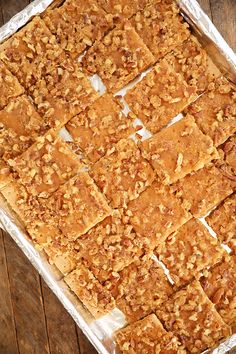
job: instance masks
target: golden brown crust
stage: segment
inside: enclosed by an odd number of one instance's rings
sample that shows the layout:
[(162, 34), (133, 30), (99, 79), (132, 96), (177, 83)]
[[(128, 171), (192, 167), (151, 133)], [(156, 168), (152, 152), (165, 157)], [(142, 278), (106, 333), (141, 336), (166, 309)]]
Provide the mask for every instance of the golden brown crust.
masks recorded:
[(78, 297), (95, 318), (105, 315), (115, 307), (115, 302), (110, 293), (106, 288), (102, 286), (89, 270), (81, 263), (75, 270), (64, 278), (64, 280), (69, 287)]
[(116, 92), (126, 85), (142, 72), (155, 62), (151, 53), (138, 35), (128, 22), (121, 28), (116, 28), (105, 36), (102, 40), (95, 43), (87, 52), (82, 61), (83, 67), (89, 75), (98, 74), (103, 81), (109, 92)]
[(221, 243), (224, 243), (230, 246), (231, 244), (236, 242), (236, 194), (234, 194), (228, 198), (206, 218), (207, 222), (215, 232)]
[(127, 322), (134, 322), (153, 312), (160, 304), (167, 300), (173, 291), (171, 286), (162, 268), (153, 260), (149, 256), (145, 256), (141, 259), (134, 262), (125, 268), (120, 272), (113, 276), (113, 278), (106, 282), (106, 287), (112, 294), (116, 301), (117, 307), (125, 314)]
[(104, 94), (85, 110), (71, 120), (66, 126), (73, 138), (78, 144), (86, 155), (93, 163), (97, 161), (121, 139), (126, 138), (134, 132), (134, 128), (132, 127), (133, 119), (130, 117), (125, 117), (123, 113), (121, 112), (122, 106), (119, 100), (114, 98), (109, 94)]
[(213, 145), (213, 141), (202, 133), (196, 124), (192, 116), (188, 115), (176, 123), (156, 134), (151, 138), (143, 142), (141, 146), (144, 157), (150, 161), (161, 181), (165, 184), (171, 184), (184, 177), (189, 173), (196, 171), (218, 156), (216, 149)]
[(185, 288), (177, 292), (156, 311), (158, 318), (164, 323), (165, 327), (178, 337), (190, 353), (200, 353), (208, 348), (214, 347), (221, 339), (225, 338), (231, 334), (230, 328), (222, 319), (211, 302), (207, 297), (198, 281), (194, 281)]
[(176, 72), (172, 66), (164, 58), (153, 68), (151, 72), (146, 75), (144, 79), (127, 92), (125, 99), (133, 111), (143, 122), (152, 133), (156, 133), (168, 123), (172, 119), (180, 113), (191, 103), (197, 98), (196, 89), (188, 84), (181, 73)]
[(106, 196), (110, 202), (113, 208), (122, 207), (126, 208), (129, 201), (137, 198), (154, 180), (154, 173), (148, 161), (143, 158), (140, 151), (132, 139), (122, 139), (106, 153), (108, 154), (102, 158), (92, 166), (91, 175), (101, 190)]
[(159, 260), (163, 262), (170, 272), (171, 277), (174, 281), (175, 285), (179, 287), (185, 285), (195, 278), (199, 279), (204, 271), (206, 269), (218, 263), (223, 256), (227, 254), (215, 238), (211, 236), (206, 227), (204, 227), (202, 223), (196, 219), (192, 219), (186, 223), (175, 232), (168, 237), (165, 242), (158, 247), (155, 252), (157, 255)]
[(191, 218), (190, 214), (185, 210), (180, 200), (179, 200), (170, 192), (169, 188), (155, 181), (148, 189), (141, 194), (139, 198), (129, 203), (127, 213), (134, 228), (137, 233), (146, 238), (149, 239), (150, 248), (152, 249), (165, 240), (167, 236), (178, 229), (182, 225)]
[(218, 168), (214, 164), (210, 164), (199, 170), (188, 175), (173, 185), (171, 188), (175, 195), (181, 199), (186, 209), (190, 211), (195, 217), (202, 217), (206, 215), (209, 211), (215, 207), (228, 196), (233, 192), (231, 184), (231, 180), (224, 176)]
[(208, 85), (208, 91), (203, 95), (194, 103), (189, 107), (187, 111), (194, 116), (196, 122), (205, 134), (209, 135), (213, 140), (215, 145), (218, 146), (226, 141), (229, 136), (236, 132), (236, 92), (230, 84), (225, 78), (220, 78)]
[(214, 304), (216, 309), (227, 324), (231, 326), (233, 334), (236, 329), (236, 256), (232, 256), (227, 259), (212, 269), (208, 273), (205, 277), (201, 279), (201, 283), (204, 290), (209, 298)]
[(181, 345), (179, 341), (171, 332), (167, 332), (163, 327), (161, 323), (158, 319), (155, 314), (151, 314), (143, 319), (128, 326), (116, 332), (115, 337), (119, 347), (124, 354), (182, 354), (187, 353)]

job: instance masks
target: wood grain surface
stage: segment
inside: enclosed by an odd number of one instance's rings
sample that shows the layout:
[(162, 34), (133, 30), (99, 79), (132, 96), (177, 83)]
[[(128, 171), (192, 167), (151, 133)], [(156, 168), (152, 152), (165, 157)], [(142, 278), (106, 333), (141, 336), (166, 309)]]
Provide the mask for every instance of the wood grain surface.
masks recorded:
[[(13, 354), (17, 353), (24, 354), (95, 354), (96, 352), (66, 311), (35, 270), (10, 237), (0, 230), (0, 354)], [(236, 0), (199, 0), (199, 2), (208, 15), (213, 21), (224, 37), (234, 50), (236, 50)], [(31, 1), (25, 0), (0, 0), (0, 25), (6, 22), (16, 13), (25, 7)]]

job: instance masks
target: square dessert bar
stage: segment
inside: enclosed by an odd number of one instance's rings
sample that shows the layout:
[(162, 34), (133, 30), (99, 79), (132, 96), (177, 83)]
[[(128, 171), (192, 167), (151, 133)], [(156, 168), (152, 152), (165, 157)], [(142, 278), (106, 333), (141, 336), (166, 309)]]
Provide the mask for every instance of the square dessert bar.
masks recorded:
[(117, 142), (123, 138), (126, 138), (134, 132), (134, 128), (132, 126), (133, 121), (131, 117), (127, 117), (121, 112), (122, 106), (118, 99), (109, 94), (105, 94), (100, 97), (84, 111), (74, 118), (67, 124), (67, 128), (73, 138), (79, 145), (87, 157), (93, 162), (95, 162), (105, 155), (107, 151), (113, 147)]
[(171, 332), (167, 332), (164, 328), (161, 323), (158, 319), (155, 314), (151, 314), (143, 319), (132, 324), (116, 332), (115, 337), (117, 343), (122, 353), (127, 354), (147, 353), (150, 354), (182, 354), (186, 353), (186, 352), (177, 338)]
[(83, 165), (79, 160), (78, 156), (72, 152), (65, 142), (52, 131), (50, 131), (44, 136), (38, 137), (35, 143), (26, 151), (20, 156), (14, 160), (10, 161), (12, 166), (19, 174), (21, 182), (27, 189), (30, 194), (34, 196), (38, 196), (44, 198), (48, 198), (50, 194), (57, 190), (59, 186), (66, 182), (71, 178), (76, 175)]
[(226, 251), (222, 248), (216, 239), (212, 237), (205, 226), (201, 222), (196, 219), (192, 219), (181, 227), (174, 233), (169, 236), (164, 243), (157, 247), (156, 252), (159, 260), (163, 262), (170, 272), (171, 277), (174, 281), (176, 286), (179, 287), (186, 284), (195, 278), (199, 279), (201, 276), (204, 269), (208, 268), (218, 263), (224, 255), (227, 255)]
[(47, 204), (50, 209), (53, 210), (58, 217), (59, 221), (59, 227), (66, 239), (70, 241), (76, 240), (80, 236), (86, 233), (91, 228), (111, 214), (111, 210), (108, 205), (106, 199), (86, 172), (80, 172), (73, 178), (72, 178), (66, 183), (60, 186), (60, 188), (47, 199)]
[(201, 283), (204, 290), (209, 298), (214, 304), (216, 309), (219, 313), (225, 322), (232, 327), (232, 331), (235, 332), (236, 328), (236, 256), (233, 256), (213, 268), (205, 278), (202, 278)]
[(149, 239), (150, 244), (150, 248), (153, 248), (164, 241), (168, 235), (175, 231), (187, 221), (189, 220), (191, 216), (184, 208), (180, 200), (179, 200), (170, 192), (169, 188), (159, 183), (155, 182), (141, 194), (139, 198), (129, 203), (127, 213), (130, 218), (131, 223), (138, 234)]
[(1, 111), (9, 102), (9, 100), (15, 97), (19, 96), (24, 93), (24, 90), (15, 76), (13, 76), (11, 72), (10, 72), (2, 61), (0, 61), (0, 93), (1, 91), (0, 107)]
[(196, 88), (197, 94), (200, 94), (206, 90), (208, 86), (208, 84), (221, 75), (220, 71), (214, 64), (201, 45), (198, 41), (197, 38), (191, 35), (188, 39), (178, 46), (175, 47), (165, 58), (175, 71), (181, 73), (188, 84)]
[(174, 1), (164, 0), (166, 1), (160, 1), (154, 2), (143, 10), (136, 13), (131, 19), (131, 23), (135, 29), (154, 56), (156, 61), (163, 57), (174, 48), (187, 39), (190, 35), (187, 22), (183, 23), (183, 18), (179, 15), (179, 11), (178, 7)]
[(224, 243), (230, 246), (231, 242), (236, 244), (236, 194), (234, 194), (228, 198), (206, 218), (207, 222), (215, 232), (221, 243)]
[(81, 263), (76, 269), (64, 278), (65, 282), (69, 287), (77, 296), (94, 317), (98, 318), (99, 317), (105, 315), (115, 307), (115, 302), (110, 293), (106, 288), (102, 286), (99, 282), (87, 268)]
[(27, 96), (23, 95), (15, 98), (12, 98), (7, 106), (0, 111), (0, 140), (1, 150), (0, 154), (7, 160), (7, 159), (15, 157), (23, 152), (32, 145), (36, 137), (45, 132), (46, 126), (44, 119), (38, 114), (33, 105)]
[(17, 214), (18, 218), (24, 227), (25, 227), (33, 241), (39, 245), (44, 245), (51, 241), (62, 237), (61, 233), (58, 227), (58, 222), (57, 215), (53, 211), (48, 208), (46, 200), (41, 198), (36, 198), (31, 195), (15, 176), (8, 173), (6, 182), (0, 190), (2, 194), (6, 200), (13, 211)]
[(208, 86), (208, 91), (189, 107), (187, 111), (194, 116), (196, 122), (204, 133), (210, 136), (214, 142), (215, 145), (218, 146), (223, 143), (232, 135), (236, 132), (236, 94), (235, 90), (225, 78), (218, 78)]
[(162, 268), (153, 260), (148, 256), (144, 256), (143, 259), (134, 262), (117, 274), (111, 280), (106, 282), (106, 288), (109, 290), (116, 301), (117, 307), (126, 315), (126, 320), (130, 323), (138, 320), (153, 312), (158, 306), (168, 299), (168, 297), (174, 292)]
[(91, 171), (91, 175), (101, 190), (106, 195), (113, 208), (122, 207), (127, 207), (128, 202), (138, 197), (142, 191), (143, 191), (151, 184), (154, 179), (154, 172), (148, 161), (143, 158), (140, 151), (133, 140), (129, 139), (125, 140), (124, 139), (119, 141), (116, 145), (109, 150), (105, 156), (92, 166)]
[(200, 353), (208, 348), (214, 347), (218, 342), (220, 340), (227, 337), (231, 334), (231, 329), (223, 320), (212, 303), (208, 298), (198, 281), (194, 281), (185, 288), (177, 292), (166, 302), (160, 306), (156, 312), (158, 317), (163, 323), (166, 329), (178, 337), (186, 348), (191, 353)]
[(165, 184), (171, 184), (182, 178), (188, 174), (201, 168), (210, 161), (218, 156), (212, 140), (201, 132), (192, 116), (188, 115), (176, 123), (156, 134), (151, 138), (143, 142), (141, 147), (145, 158), (150, 161), (161, 181)]
[(90, 82), (82, 72), (77, 63), (70, 63), (69, 67), (62, 65), (58, 66), (39, 80), (29, 89), (29, 93), (33, 99), (36, 106), (40, 114), (47, 120), (50, 127), (60, 129), (65, 124), (74, 116), (92, 104), (98, 97), (98, 95), (91, 85)]
[(167, 125), (168, 122), (181, 112), (191, 103), (197, 98), (196, 91), (194, 87), (188, 85), (181, 73), (176, 72), (172, 66), (164, 58), (137, 84), (133, 88), (129, 90), (125, 96), (125, 99), (131, 109), (143, 122), (147, 128), (149, 130), (153, 133), (157, 132)]
[(64, 55), (63, 51), (60, 47), (55, 38), (49, 30), (42, 19), (36, 16), (36, 17), (8, 40), (1, 45), (0, 59), (2, 59), (11, 72), (16, 76), (24, 88), (28, 89), (59, 63), (67, 60)]
[(113, 92), (118, 91), (125, 86), (143, 71), (155, 62), (151, 53), (143, 42), (142, 40), (129, 23), (125, 23), (124, 25), (116, 28), (107, 34), (102, 40), (95, 43), (87, 52), (82, 60), (82, 64), (84, 68), (89, 75), (98, 74), (103, 81), (108, 91)]
[(98, 280), (103, 282), (117, 275), (120, 271), (140, 257), (149, 246), (148, 239), (137, 235), (130, 224), (127, 221), (121, 210), (115, 209), (112, 214), (90, 230), (86, 235), (82, 236), (77, 240), (79, 252), (79, 254)]
[(61, 46), (71, 57), (76, 58), (88, 47), (92, 46), (95, 40), (100, 40), (104, 35), (113, 25), (113, 20), (111, 15), (106, 14), (96, 0), (83, 0), (78, 2), (77, 0), (67, 0), (61, 7), (48, 11), (44, 19), (46, 24), (50, 30), (56, 37), (57, 40)]
[(231, 180), (224, 176), (218, 168), (213, 164), (209, 164), (201, 169), (188, 175), (184, 178), (180, 180), (172, 186), (172, 190), (177, 197), (181, 199), (186, 209), (190, 211), (195, 217), (201, 217), (205, 216), (208, 212), (219, 204), (228, 196), (233, 192), (231, 184)]

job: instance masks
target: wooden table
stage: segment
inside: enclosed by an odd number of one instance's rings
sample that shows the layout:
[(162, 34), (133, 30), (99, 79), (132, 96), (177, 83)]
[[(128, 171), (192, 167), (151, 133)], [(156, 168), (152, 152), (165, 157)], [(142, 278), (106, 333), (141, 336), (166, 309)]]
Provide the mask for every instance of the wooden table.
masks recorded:
[[(0, 230), (0, 354), (13, 354), (17, 353), (28, 354), (38, 353), (42, 354), (46, 353), (57, 354), (92, 354), (96, 352), (47, 286), (9, 236)], [(212, 19), (229, 44), (236, 50), (236, 0), (198, 0), (204, 9)], [(31, 1), (25, 0), (0, 0), (0, 25), (7, 21), (16, 13), (26, 6)]]

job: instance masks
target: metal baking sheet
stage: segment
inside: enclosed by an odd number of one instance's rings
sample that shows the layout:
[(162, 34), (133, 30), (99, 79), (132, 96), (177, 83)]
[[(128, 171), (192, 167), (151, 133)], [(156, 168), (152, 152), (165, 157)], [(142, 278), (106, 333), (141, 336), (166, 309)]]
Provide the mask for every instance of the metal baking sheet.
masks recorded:
[[(61, 279), (61, 276), (54, 266), (49, 265), (44, 254), (38, 250), (29, 239), (25, 231), (18, 221), (16, 216), (9, 208), (4, 198), (0, 196), (0, 227), (9, 233), (58, 298), (75, 321), (100, 354), (116, 354), (118, 351), (112, 338), (113, 331), (125, 324), (124, 317), (120, 311), (115, 309), (112, 313), (98, 320), (94, 320), (88, 311), (87, 311), (76, 297), (72, 295)], [(228, 45), (207, 16), (202, 10), (196, 0), (177, 0), (182, 13), (191, 26), (199, 40), (217, 65), (226, 76), (230, 80), (236, 85), (236, 57), (234, 52)], [(52, 0), (35, 0), (22, 11), (16, 15), (6, 24), (0, 30), (0, 43), (8, 38), (29, 21), (32, 17), (45, 11), (48, 7), (55, 2)], [(217, 348), (212, 351), (215, 354), (236, 353), (236, 334), (225, 341)], [(102, 92), (104, 88), (96, 76), (92, 81), (99, 91)], [(124, 94), (125, 90), (123, 90), (119, 93)], [(125, 109), (127, 114), (127, 106)]]

